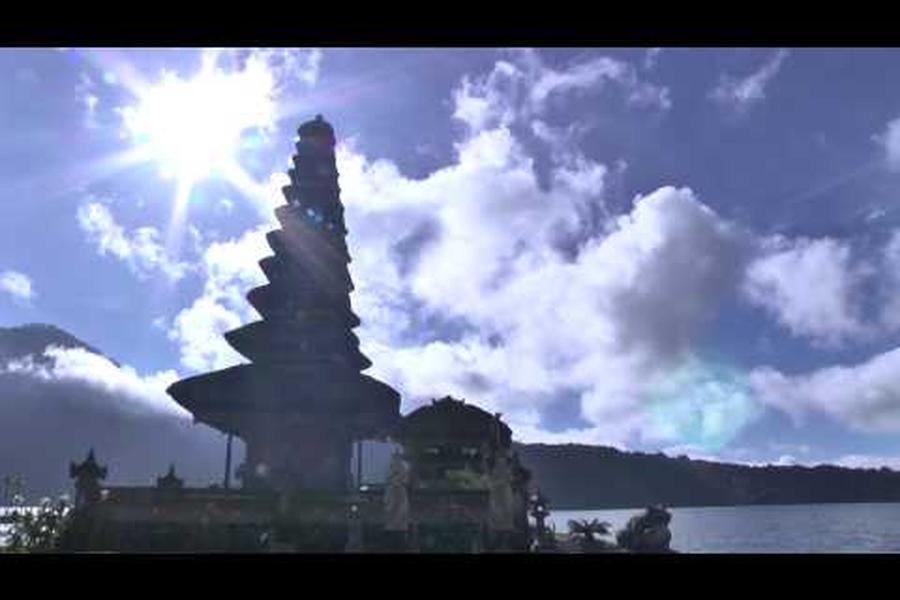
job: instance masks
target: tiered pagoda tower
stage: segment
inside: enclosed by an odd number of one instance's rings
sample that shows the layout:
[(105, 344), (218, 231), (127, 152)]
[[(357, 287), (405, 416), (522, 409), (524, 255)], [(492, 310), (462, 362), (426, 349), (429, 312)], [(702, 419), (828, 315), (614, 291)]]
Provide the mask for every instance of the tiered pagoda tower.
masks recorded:
[(167, 392), (198, 420), (246, 441), (246, 461), (239, 471), (245, 489), (284, 491), (309, 490), (345, 491), (349, 483), (353, 440), (381, 437), (399, 420), (399, 394), (388, 385), (360, 373), (372, 364), (360, 351), (358, 338), (351, 331), (361, 323), (350, 307), (349, 293), (354, 289), (347, 266), (350, 261), (334, 152), (335, 138), (333, 129), (320, 115), (300, 127), (289, 185), (282, 189), (287, 203), (274, 211), (282, 227), (266, 235), (274, 255), (262, 259), (259, 263), (270, 283), (251, 290), (246, 297), (263, 319), (224, 334), (227, 342), (252, 362), (183, 380), (171, 385)]

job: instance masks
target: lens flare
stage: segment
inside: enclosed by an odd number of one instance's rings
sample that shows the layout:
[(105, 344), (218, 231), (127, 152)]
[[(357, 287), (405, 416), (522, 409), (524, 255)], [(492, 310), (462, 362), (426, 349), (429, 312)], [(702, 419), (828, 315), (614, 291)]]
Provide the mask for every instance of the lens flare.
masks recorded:
[(744, 373), (728, 365), (705, 362), (697, 359), (691, 359), (672, 371), (659, 378), (652, 384), (648, 393), (648, 406), (651, 419), (662, 437), (706, 451), (717, 451), (724, 447), (736, 437), (745, 427), (759, 416), (761, 409), (752, 397), (748, 380)]

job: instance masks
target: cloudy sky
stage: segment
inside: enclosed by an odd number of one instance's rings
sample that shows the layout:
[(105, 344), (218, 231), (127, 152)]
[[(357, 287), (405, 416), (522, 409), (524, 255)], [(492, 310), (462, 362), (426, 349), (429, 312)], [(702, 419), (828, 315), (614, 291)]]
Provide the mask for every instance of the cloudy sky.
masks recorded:
[(895, 209), (900, 187), (900, 83), (890, 76), (900, 55), (894, 50), (656, 49), (547, 50), (265, 50), (0, 50), (0, 177), (0, 326), (46, 321), (66, 329), (114, 358), (121, 367), (79, 357), (58, 362), (67, 377), (126, 382), (130, 397), (179, 415), (162, 390), (173, 379), (242, 362), (220, 337), (224, 331), (259, 318), (242, 295), (264, 281), (256, 261), (270, 253), (265, 243), (300, 123), (320, 112), (335, 126), (355, 290), (351, 302), (364, 323), (357, 331), (375, 375), (401, 391), (405, 413), (431, 398), (451, 394), (503, 414), (522, 441), (591, 443), (752, 463), (900, 464), (900, 216)]

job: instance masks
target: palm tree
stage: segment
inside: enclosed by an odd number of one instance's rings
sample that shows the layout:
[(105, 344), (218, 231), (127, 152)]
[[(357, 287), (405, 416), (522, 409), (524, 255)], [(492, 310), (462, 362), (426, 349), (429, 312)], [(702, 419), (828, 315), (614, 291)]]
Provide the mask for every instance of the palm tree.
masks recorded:
[(609, 522), (602, 522), (597, 519), (588, 520), (586, 519), (572, 520), (568, 521), (570, 535), (577, 536), (582, 540), (582, 544), (586, 546), (595, 546), (598, 540), (594, 536), (604, 536), (609, 534), (611, 526)]

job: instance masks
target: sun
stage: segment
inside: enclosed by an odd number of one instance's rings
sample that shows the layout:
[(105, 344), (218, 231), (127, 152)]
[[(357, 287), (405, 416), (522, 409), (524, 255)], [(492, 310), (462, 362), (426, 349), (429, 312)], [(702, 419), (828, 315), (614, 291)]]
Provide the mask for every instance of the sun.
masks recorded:
[(273, 128), (275, 116), (272, 75), (268, 70), (251, 66), (240, 71), (226, 72), (218, 68), (210, 61), (205, 61), (201, 69), (193, 78), (184, 79), (172, 72), (163, 72), (160, 82), (135, 91), (137, 104), (120, 109), (126, 135), (154, 161), (158, 163), (163, 177), (176, 179), (181, 189), (189, 188), (202, 179), (215, 176), (226, 177), (235, 170), (238, 154), (248, 133), (265, 133)]
[(128, 88), (136, 102), (118, 109), (123, 125), (122, 133), (134, 144), (130, 153), (136, 162), (150, 161), (157, 164), (163, 178), (176, 181), (166, 238), (166, 253), (171, 256), (179, 256), (192, 190), (200, 180), (216, 177), (228, 182), (254, 201), (266, 198), (271, 191), (248, 174), (240, 164), (240, 154), (246, 145), (259, 150), (260, 141), (276, 130), (276, 87), (273, 74), (263, 60), (249, 60), (238, 70), (224, 70), (216, 65), (216, 53), (204, 53), (200, 70), (189, 79), (165, 70), (157, 82), (135, 79)]

